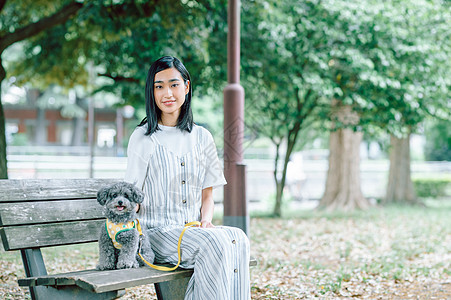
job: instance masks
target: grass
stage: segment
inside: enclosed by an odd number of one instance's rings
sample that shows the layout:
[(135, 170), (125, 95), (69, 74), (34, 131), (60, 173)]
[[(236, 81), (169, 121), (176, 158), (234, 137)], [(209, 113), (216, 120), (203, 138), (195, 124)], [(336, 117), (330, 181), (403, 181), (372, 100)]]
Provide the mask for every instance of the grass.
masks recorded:
[[(366, 211), (326, 213), (321, 211), (291, 210), (284, 211), (285, 218), (271, 218), (269, 213), (255, 211), (251, 216), (251, 254), (258, 259), (258, 266), (251, 268), (252, 299), (303, 299), (308, 298), (345, 299), (353, 298), (384, 299), (451, 299), (451, 201), (427, 200), (425, 207), (392, 205), (385, 207), (377, 207)], [(95, 267), (98, 255), (97, 243), (42, 249), (49, 273), (64, 272)], [(0, 299), (23, 299), (28, 297), (26, 290), (17, 287), (16, 279), (24, 276), (19, 252), (0, 252)], [(141, 287), (128, 290), (125, 299), (156, 299), (153, 287)], [(221, 216), (215, 215), (217, 219), (215, 223), (220, 223)]]
[[(251, 230), (252, 250), (260, 264), (252, 270), (255, 291), (260, 291), (252, 296), (256, 299), (265, 299), (265, 293), (271, 293), (270, 287), (277, 286), (284, 296), (280, 299), (328, 298), (358, 298), (423, 299), (447, 299), (451, 298), (450, 272), (451, 250), (451, 207), (448, 201), (428, 200), (425, 207), (394, 205), (349, 213), (342, 212), (328, 213), (320, 211), (286, 211), (284, 220), (271, 218), (269, 213), (257, 212), (252, 219)], [(288, 274), (287, 284), (279, 281)], [(277, 257), (279, 262), (275, 265), (273, 257)], [(296, 277), (301, 280), (293, 281), (291, 277)]]

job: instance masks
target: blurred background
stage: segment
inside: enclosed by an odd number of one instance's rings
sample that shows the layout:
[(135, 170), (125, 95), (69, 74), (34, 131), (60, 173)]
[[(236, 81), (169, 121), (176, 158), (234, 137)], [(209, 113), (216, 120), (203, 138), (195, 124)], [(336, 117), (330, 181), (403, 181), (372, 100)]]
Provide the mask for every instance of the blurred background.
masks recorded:
[[(340, 209), (364, 208), (370, 205), (394, 202), (419, 203), (425, 198), (449, 199), (451, 194), (451, 133), (450, 112), (451, 56), (450, 1), (293, 1), (274, 1), (243, 1), (241, 5), (241, 83), (245, 90), (245, 163), (247, 167), (247, 195), (251, 209), (268, 210), (280, 217), (282, 210), (293, 206), (311, 208), (319, 206)], [(212, 132), (221, 157), (223, 142), (223, 90), (227, 81), (227, 1), (142, 1), (137, 0), (49, 1), (0, 1), (1, 100), (0, 121), (0, 178), (123, 178), (126, 165), (126, 151), (129, 136), (145, 115), (144, 89), (147, 70), (152, 62), (163, 55), (174, 55), (184, 62), (192, 77), (194, 121)], [(215, 193), (215, 201), (220, 205), (223, 195), (219, 188)]]

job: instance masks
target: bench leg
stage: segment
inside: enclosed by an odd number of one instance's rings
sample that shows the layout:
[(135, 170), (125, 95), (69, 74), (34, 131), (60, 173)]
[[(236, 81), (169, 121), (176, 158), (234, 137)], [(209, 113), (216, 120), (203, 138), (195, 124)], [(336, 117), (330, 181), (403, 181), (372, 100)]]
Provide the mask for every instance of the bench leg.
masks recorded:
[(158, 299), (159, 300), (183, 300), (184, 298), (187, 287), (190, 277), (183, 278), (159, 283), (155, 283), (155, 287)]
[[(21, 254), (26, 276), (29, 277), (47, 275), (47, 273), (41, 251), (39, 248), (35, 248), (31, 249), (27, 249), (21, 250)], [(30, 287), (30, 295), (33, 300), (38, 299), (45, 299), (45, 296), (40, 296), (42, 293), (40, 287)]]
[[(77, 286), (65, 286), (56, 288), (44, 286), (34, 286), (30, 288), (30, 295), (33, 300), (71, 299), (75, 300), (108, 299), (115, 299), (124, 295), (126, 291), (122, 290), (97, 294), (81, 288)], [(38, 247), (31, 249), (27, 249), (21, 250), (21, 254), (26, 275), (28, 277), (47, 275), (47, 273), (41, 251)]]

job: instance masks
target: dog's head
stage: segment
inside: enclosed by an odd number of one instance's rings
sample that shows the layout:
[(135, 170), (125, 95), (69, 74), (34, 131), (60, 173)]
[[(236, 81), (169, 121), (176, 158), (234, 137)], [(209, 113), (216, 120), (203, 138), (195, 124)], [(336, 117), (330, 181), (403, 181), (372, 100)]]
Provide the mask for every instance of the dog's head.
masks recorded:
[(107, 218), (116, 223), (127, 222), (136, 219), (136, 207), (138, 203), (142, 203), (144, 196), (142, 192), (136, 187), (133, 184), (125, 182), (120, 182), (100, 189), (97, 194), (97, 200), (101, 205), (105, 207), (105, 211)]

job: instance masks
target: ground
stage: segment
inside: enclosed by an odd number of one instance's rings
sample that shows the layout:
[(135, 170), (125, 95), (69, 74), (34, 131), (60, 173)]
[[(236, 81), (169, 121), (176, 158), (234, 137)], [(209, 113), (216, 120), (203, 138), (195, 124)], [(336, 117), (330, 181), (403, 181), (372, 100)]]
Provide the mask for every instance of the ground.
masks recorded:
[[(252, 299), (451, 299), (451, 204), (439, 205), (435, 204), (428, 207), (416, 207), (394, 206), (382, 208), (374, 208), (364, 212), (330, 214), (308, 210), (298, 210), (287, 212), (284, 219), (269, 218), (264, 214), (254, 214), (251, 219), (251, 252), (258, 262), (258, 266), (251, 268), (251, 279)], [(50, 273), (94, 267), (98, 256), (97, 247), (94, 243), (73, 247), (62, 247), (64, 255), (56, 248), (45, 249), (44, 256)], [(27, 290), (17, 286), (16, 279), (24, 276), (19, 254), (0, 252), (0, 299), (26, 299), (30, 296)], [(128, 289), (124, 299), (157, 299), (152, 285)]]

